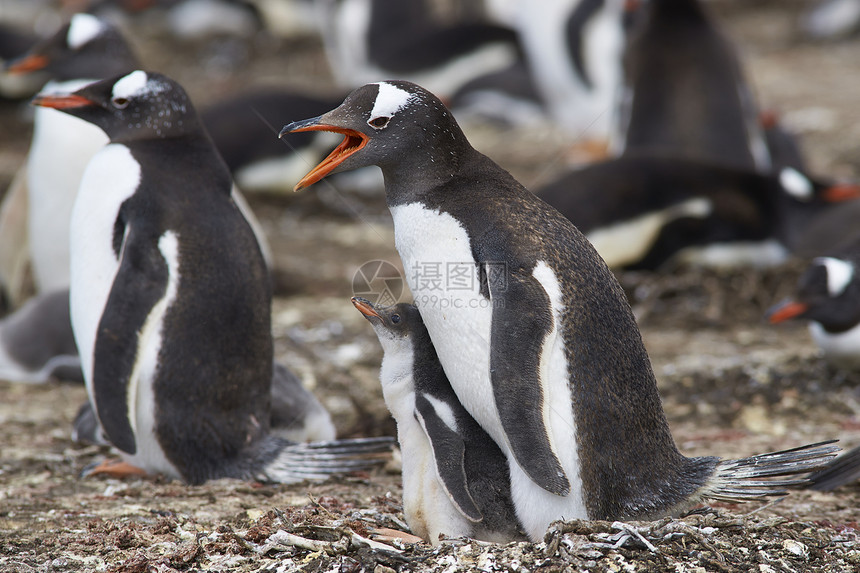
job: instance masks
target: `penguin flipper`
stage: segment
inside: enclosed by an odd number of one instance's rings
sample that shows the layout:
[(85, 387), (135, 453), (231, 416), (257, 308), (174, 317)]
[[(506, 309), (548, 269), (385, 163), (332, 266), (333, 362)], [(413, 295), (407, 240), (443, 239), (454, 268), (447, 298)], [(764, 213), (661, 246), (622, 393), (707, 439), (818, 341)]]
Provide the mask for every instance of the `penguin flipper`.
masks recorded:
[(570, 492), (570, 483), (552, 447), (544, 417), (544, 400), (542, 382), (540, 378), (542, 354), (554, 322), (550, 298), (541, 284), (534, 276), (508, 270), (506, 284), (502, 284), (491, 275), (493, 269), (485, 268), (487, 289), (490, 296), (492, 312), (490, 351), (490, 374), (497, 410), (511, 449), (519, 465), (535, 483), (553, 494), (564, 496)]
[(433, 404), (422, 393), (417, 393), (415, 404), (415, 416), (428, 437), (434, 457), (437, 475), (450, 499), (461, 514), (471, 522), (479, 522), (484, 518), (469, 491), (465, 468), (465, 444), (455, 428), (451, 428), (439, 414)]
[(158, 322), (148, 320), (156, 306), (166, 295), (169, 277), (168, 266), (161, 253), (150, 242), (138, 239), (134, 227), (129, 227), (122, 247), (120, 264), (98, 326), (94, 349), (93, 372), (93, 389), (97, 414), (105, 434), (114, 446), (130, 455), (136, 453), (135, 435), (130, 422), (130, 404), (135, 394), (135, 369), (141, 344), (148, 335), (144, 328)]

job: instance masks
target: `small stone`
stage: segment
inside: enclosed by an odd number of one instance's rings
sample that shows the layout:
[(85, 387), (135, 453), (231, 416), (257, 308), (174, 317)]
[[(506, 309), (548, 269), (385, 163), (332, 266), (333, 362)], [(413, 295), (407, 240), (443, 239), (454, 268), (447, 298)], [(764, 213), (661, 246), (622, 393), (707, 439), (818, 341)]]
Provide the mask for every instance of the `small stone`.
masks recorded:
[(783, 549), (792, 555), (799, 558), (806, 559), (808, 556), (808, 548), (802, 543), (791, 539), (787, 539), (782, 542)]

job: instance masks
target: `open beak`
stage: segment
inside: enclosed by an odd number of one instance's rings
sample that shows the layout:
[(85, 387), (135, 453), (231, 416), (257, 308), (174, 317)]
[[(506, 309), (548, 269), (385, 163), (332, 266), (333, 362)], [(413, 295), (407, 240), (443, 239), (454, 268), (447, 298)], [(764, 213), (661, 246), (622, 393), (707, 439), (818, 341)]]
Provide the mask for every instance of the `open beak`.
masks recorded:
[(767, 316), (771, 324), (777, 324), (799, 316), (806, 312), (809, 308), (807, 304), (797, 302), (793, 300), (786, 300), (773, 307), (767, 312)]
[(352, 297), (351, 301), (356, 308), (369, 320), (372, 318), (376, 318), (380, 319), (382, 318), (374, 308), (370, 301), (360, 297)]
[(296, 184), (294, 192), (319, 181), (329, 174), (346, 159), (360, 150), (368, 143), (369, 137), (360, 132), (353, 130), (320, 123), (321, 116), (315, 118), (294, 122), (285, 126), (279, 133), (279, 138), (290, 132), (323, 131), (344, 134), (344, 139), (335, 150)]
[(860, 185), (845, 183), (831, 186), (823, 191), (821, 195), (826, 202), (840, 202), (860, 198)]
[(76, 108), (94, 105), (94, 102), (84, 97), (73, 94), (40, 94), (35, 96), (31, 103), (37, 106), (58, 109), (67, 109)]
[(6, 67), (6, 72), (14, 74), (26, 74), (42, 70), (48, 66), (49, 60), (47, 56), (36, 54), (22, 56), (21, 58), (11, 61)]

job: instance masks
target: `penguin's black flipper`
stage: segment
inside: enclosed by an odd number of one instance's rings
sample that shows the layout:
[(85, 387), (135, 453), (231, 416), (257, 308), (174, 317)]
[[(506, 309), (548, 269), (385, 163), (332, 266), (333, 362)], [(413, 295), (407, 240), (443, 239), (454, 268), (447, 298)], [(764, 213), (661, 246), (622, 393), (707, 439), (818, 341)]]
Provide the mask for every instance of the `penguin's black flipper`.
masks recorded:
[(834, 459), (824, 468), (807, 477), (813, 483), (808, 488), (820, 491), (831, 491), (837, 488), (854, 481), (860, 479), (860, 446), (858, 446), (839, 457)]
[(389, 458), (395, 440), (391, 437), (378, 437), (338, 440), (300, 444), (287, 443), (276, 439), (271, 439), (270, 444), (280, 442), (274, 455), (253, 478), (261, 481), (280, 483), (296, 483), (306, 480), (317, 481), (324, 480), (334, 475), (360, 471), (366, 471), (384, 464)]
[(97, 413), (103, 429), (111, 444), (130, 455), (136, 453), (136, 440), (130, 421), (129, 396), (134, 396), (136, 382), (133, 378), (142, 338), (148, 335), (144, 328), (153, 309), (165, 295), (168, 286), (169, 274), (167, 263), (162, 257), (158, 249), (153, 249), (151, 243), (137, 236), (142, 234), (133, 227), (126, 227), (126, 236), (120, 251), (120, 264), (98, 327), (94, 349), (93, 372), (93, 389)]
[(465, 469), (465, 444), (461, 435), (441, 418), (431, 402), (422, 393), (416, 393), (415, 416), (423, 428), (430, 442), (434, 457), (438, 477), (450, 499), (463, 516), (473, 522), (479, 522), (484, 518), (469, 491)]
[(501, 423), (517, 462), (533, 481), (549, 492), (563, 497), (570, 493), (570, 483), (552, 447), (543, 416), (544, 408), (543, 384), (540, 379), (542, 350), (549, 343), (547, 336), (553, 329), (553, 318), (550, 298), (537, 279), (518, 270), (506, 269), (507, 281), (499, 281), (492, 273), (496, 270), (485, 264), (484, 275), (492, 306), (490, 353), (490, 374), (495, 400)]

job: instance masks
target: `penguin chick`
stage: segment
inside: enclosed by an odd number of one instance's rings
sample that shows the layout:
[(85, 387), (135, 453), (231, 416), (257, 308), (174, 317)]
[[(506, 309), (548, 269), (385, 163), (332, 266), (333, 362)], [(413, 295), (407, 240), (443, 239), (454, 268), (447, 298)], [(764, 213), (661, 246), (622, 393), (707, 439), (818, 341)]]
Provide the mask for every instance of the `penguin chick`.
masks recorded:
[(816, 257), (800, 278), (794, 296), (775, 305), (766, 314), (773, 325), (791, 319), (804, 319), (810, 321), (809, 328), (810, 334), (827, 361), (838, 367), (852, 369), (860, 368), (860, 275), (857, 270), (860, 265), (860, 242), (838, 256)]
[[(333, 171), (375, 165), (381, 167), (394, 224), (395, 244), (403, 263), (406, 278), (445, 373), (461, 403), (507, 456), (516, 514), (531, 539), (541, 539), (551, 522), (560, 519), (644, 519), (677, 513), (704, 497), (748, 497), (742, 477), (750, 473), (713, 458), (686, 458), (677, 449), (666, 422), (652, 367), (624, 292), (598, 253), (572, 223), (470, 145), (454, 118), (437, 97), (417, 85), (402, 81), (386, 81), (361, 87), (350, 94), (341, 106), (321, 116), (286, 125), (282, 131), (332, 131), (344, 135), (344, 142), (296, 185), (297, 189), (318, 181)], [(835, 447), (815, 447), (777, 457), (764, 475), (811, 470), (830, 458)], [(776, 490), (754, 480), (753, 493), (760, 496)]]
[(101, 127), (111, 142), (96, 154), (86, 169), (71, 218), (71, 320), (89, 396), (103, 434), (130, 465), (195, 484), (222, 477), (284, 482), (324, 478), (335, 473), (367, 468), (380, 460), (365, 457), (390, 448), (389, 438), (298, 445), (272, 435), (269, 424), (272, 380), (271, 296), (266, 264), (253, 230), (234, 201), (230, 173), (202, 126), (186, 93), (177, 83), (162, 75), (139, 70), (84, 86), (75, 92), (37, 95), (34, 104), (60, 110)]
[(372, 325), (385, 352), (380, 375), (385, 402), (397, 423), (398, 439), (403, 456), (403, 488), (404, 514), (412, 532), (436, 545), (441, 534), (447, 537), (465, 536), (487, 541), (504, 542), (527, 539), (516, 516), (511, 494), (510, 476), (504, 454), (459, 402), (443, 370), (417, 307), (403, 303), (381, 308), (365, 299), (354, 297), (352, 303)]

